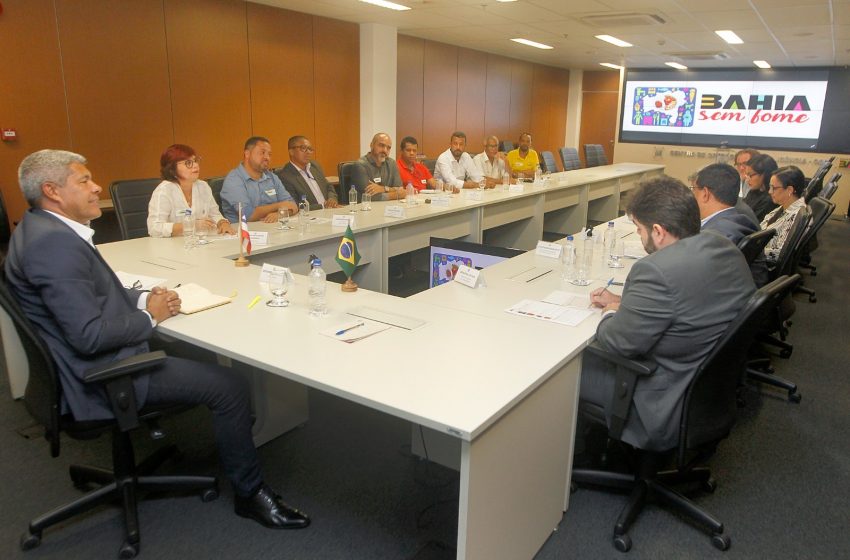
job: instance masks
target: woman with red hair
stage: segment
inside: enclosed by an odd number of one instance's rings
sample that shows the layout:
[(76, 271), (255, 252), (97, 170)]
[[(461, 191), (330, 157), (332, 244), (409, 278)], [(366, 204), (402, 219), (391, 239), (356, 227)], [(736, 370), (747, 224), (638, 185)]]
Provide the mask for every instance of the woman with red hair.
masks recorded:
[(183, 235), (182, 219), (187, 209), (191, 209), (198, 226), (210, 229), (214, 228), (221, 234), (233, 234), (231, 224), (222, 215), (209, 186), (205, 181), (199, 179), (201, 159), (189, 145), (175, 144), (165, 149), (160, 158), (162, 181), (153, 192), (149, 203), (147, 223), (148, 232), (151, 237), (169, 237)]

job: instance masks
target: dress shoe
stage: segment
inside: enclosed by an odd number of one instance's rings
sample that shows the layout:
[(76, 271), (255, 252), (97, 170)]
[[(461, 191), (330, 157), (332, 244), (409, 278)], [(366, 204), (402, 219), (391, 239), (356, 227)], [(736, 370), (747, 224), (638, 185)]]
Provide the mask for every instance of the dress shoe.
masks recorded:
[(251, 497), (246, 497), (235, 496), (235, 513), (240, 516), (252, 519), (268, 528), (283, 529), (295, 529), (306, 528), (310, 523), (309, 517), (298, 510), (290, 507), (267, 485), (263, 484)]

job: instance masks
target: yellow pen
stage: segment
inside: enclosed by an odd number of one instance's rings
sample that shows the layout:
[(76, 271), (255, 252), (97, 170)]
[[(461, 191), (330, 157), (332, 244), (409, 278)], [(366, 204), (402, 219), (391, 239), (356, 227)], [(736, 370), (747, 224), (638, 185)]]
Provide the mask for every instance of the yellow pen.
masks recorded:
[(261, 299), (261, 296), (257, 296), (248, 304), (247, 308), (250, 309), (256, 305)]

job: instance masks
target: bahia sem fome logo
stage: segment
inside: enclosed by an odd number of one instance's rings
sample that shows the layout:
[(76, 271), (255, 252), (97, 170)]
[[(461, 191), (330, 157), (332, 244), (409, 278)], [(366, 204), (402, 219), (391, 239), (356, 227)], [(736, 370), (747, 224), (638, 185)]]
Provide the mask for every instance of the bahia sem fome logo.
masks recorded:
[(632, 121), (634, 125), (678, 127), (689, 127), (693, 125), (695, 114), (695, 103), (697, 92), (696, 87), (637, 87), (635, 90), (633, 107), (634, 111)]

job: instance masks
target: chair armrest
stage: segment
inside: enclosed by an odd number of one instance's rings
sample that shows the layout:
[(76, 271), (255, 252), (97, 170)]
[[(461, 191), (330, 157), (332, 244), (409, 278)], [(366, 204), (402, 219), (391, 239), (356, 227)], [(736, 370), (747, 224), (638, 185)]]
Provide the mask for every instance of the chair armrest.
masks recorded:
[(165, 362), (167, 355), (162, 351), (155, 351), (129, 357), (121, 361), (88, 370), (83, 377), (84, 383), (100, 383), (104, 384), (112, 410), (119, 428), (123, 432), (137, 428), (139, 424), (138, 417), (138, 407), (132, 382), (132, 374), (160, 365)]
[(615, 364), (616, 368), (614, 392), (611, 397), (609, 436), (620, 441), (631, 406), (632, 399), (638, 378), (650, 375), (655, 371), (657, 365), (653, 360), (647, 359), (640, 360), (630, 359), (604, 349), (595, 342), (586, 347), (585, 351), (609, 362)]

